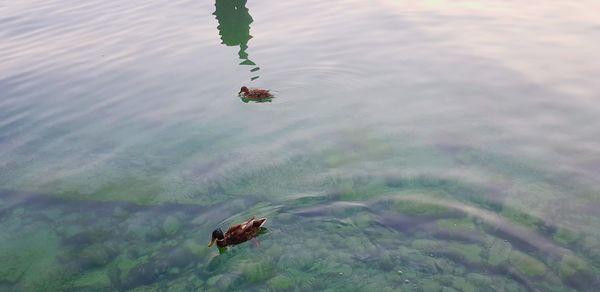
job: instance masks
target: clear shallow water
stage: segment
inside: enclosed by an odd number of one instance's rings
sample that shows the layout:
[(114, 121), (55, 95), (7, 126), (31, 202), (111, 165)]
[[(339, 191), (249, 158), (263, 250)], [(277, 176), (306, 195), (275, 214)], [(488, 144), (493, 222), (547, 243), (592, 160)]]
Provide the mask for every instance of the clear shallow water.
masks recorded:
[[(527, 4), (514, 1), (416, 1), (410, 4), (399, 1), (293, 1), (228, 2), (176, 1), (17, 1), (0, 3), (0, 176), (0, 289), (5, 290), (300, 290), (384, 290), (437, 291), (445, 287), (462, 291), (485, 290), (592, 290), (600, 284), (600, 193), (600, 108), (596, 103), (600, 90), (595, 78), (600, 72), (595, 53), (600, 50), (600, 22), (594, 14), (600, 6), (593, 1), (549, 1)], [(259, 249), (245, 243), (221, 255), (205, 247), (214, 228), (236, 223), (254, 215), (269, 217), (268, 232)], [(278, 95), (269, 103), (245, 103), (235, 95), (242, 85), (270, 88)]]

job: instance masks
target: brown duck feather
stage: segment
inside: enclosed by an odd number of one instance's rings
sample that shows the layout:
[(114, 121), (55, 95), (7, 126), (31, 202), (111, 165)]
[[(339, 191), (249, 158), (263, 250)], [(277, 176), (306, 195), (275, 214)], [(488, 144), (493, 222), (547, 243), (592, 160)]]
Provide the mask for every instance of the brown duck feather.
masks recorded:
[(253, 217), (248, 220), (240, 224), (235, 225), (230, 227), (225, 233), (223, 239), (217, 239), (216, 242), (217, 246), (224, 247), (232, 245), (236, 245), (244, 242), (256, 237), (261, 227), (267, 222), (267, 218), (256, 219)]
[(268, 99), (273, 97), (273, 95), (270, 91), (266, 89), (254, 88), (249, 88), (245, 86), (242, 86), (240, 90), (239, 95), (245, 98), (252, 99)]

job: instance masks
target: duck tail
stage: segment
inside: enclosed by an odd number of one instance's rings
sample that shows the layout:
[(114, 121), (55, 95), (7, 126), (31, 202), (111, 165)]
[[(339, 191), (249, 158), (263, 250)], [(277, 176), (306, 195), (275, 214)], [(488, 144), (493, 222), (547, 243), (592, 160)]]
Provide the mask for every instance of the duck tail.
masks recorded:
[(261, 227), (267, 222), (267, 218), (259, 218), (261, 219), (256, 219), (253, 223), (253, 225), (257, 227)]

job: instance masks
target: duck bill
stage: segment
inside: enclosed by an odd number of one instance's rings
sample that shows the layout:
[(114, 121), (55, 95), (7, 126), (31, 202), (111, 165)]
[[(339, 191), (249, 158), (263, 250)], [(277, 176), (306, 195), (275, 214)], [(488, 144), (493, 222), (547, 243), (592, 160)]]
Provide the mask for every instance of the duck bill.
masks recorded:
[(209, 243), (208, 245), (209, 249), (213, 244), (214, 246), (214, 244), (216, 241), (216, 239), (212, 239)]

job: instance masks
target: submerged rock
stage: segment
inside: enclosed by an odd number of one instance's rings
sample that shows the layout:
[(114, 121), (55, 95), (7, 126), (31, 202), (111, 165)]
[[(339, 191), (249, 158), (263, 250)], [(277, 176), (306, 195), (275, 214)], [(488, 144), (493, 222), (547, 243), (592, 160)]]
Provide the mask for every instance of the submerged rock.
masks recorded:
[(80, 268), (85, 269), (100, 267), (105, 265), (112, 261), (117, 255), (116, 250), (111, 247), (101, 244), (94, 244), (84, 248), (77, 251), (72, 252), (69, 256), (72, 264), (74, 264)]
[(27, 262), (27, 258), (15, 255), (2, 255), (0, 259), (3, 262), (0, 265), (0, 283), (4, 282), (12, 284), (16, 283), (26, 272), (29, 267), (29, 263)]
[(203, 257), (208, 254), (210, 250), (204, 245), (198, 244), (195, 240), (189, 239), (184, 242), (183, 246), (191, 253), (197, 257)]
[(285, 254), (280, 257), (278, 263), (279, 266), (284, 267), (291, 268), (299, 270), (305, 270), (313, 266), (315, 261), (315, 257), (310, 252), (304, 251), (297, 251), (292, 254)]
[(72, 285), (73, 289), (80, 291), (83, 290), (92, 290), (97, 291), (108, 290), (111, 286), (111, 282), (109, 277), (105, 271), (99, 269), (99, 271), (84, 273), (83, 276), (75, 280)]
[(435, 261), (435, 265), (438, 270), (444, 274), (452, 274), (455, 268), (455, 264), (454, 263), (447, 259), (442, 258), (440, 259), (436, 259)]
[(412, 242), (412, 247), (421, 251), (425, 252), (429, 252), (438, 251), (440, 247), (440, 243), (437, 241), (430, 240), (424, 239), (417, 239)]
[(517, 251), (513, 250), (510, 255), (509, 258), (510, 263), (516, 268), (518, 272), (524, 275), (529, 276), (540, 276), (544, 274), (546, 270), (545, 264), (533, 257)]
[[(0, 237), (3, 243), (0, 247), (0, 286), (5, 285), (13, 287), (6, 291), (56, 291), (61, 289), (66, 283), (70, 281), (70, 274), (60, 265), (56, 261), (60, 246), (60, 241), (58, 237), (52, 230), (51, 226), (44, 224), (35, 224), (35, 223), (13, 232), (0, 232)], [(7, 222), (10, 223), (1, 227), (7, 229), (11, 227), (12, 222)]]
[(181, 224), (180, 220), (176, 217), (171, 215), (169, 215), (165, 220), (162, 225), (162, 229), (165, 234), (168, 235), (173, 235), (177, 233), (181, 228)]
[(157, 266), (161, 268), (161, 271), (165, 271), (172, 268), (176, 267), (183, 268), (195, 262), (196, 258), (188, 249), (180, 247), (175, 247), (173, 248), (167, 248), (161, 251), (153, 261), (157, 261), (161, 262)]
[(151, 284), (157, 280), (159, 276), (159, 273), (154, 264), (148, 263), (143, 263), (132, 268), (127, 274), (122, 284), (122, 288), (131, 289), (139, 286)]
[(512, 249), (512, 245), (508, 242), (498, 239), (496, 239), (490, 248), (489, 252), (488, 263), (495, 266), (500, 264), (508, 259)]
[(594, 273), (591, 267), (587, 262), (580, 258), (574, 255), (566, 254), (562, 258), (559, 264), (559, 274), (562, 280), (571, 286), (579, 288), (584, 291), (586, 286), (591, 286), (595, 285), (594, 282), (598, 282), (598, 280), (594, 281)]
[(75, 234), (63, 240), (63, 243), (66, 245), (76, 247), (87, 246), (95, 244), (99, 242), (104, 242), (110, 239), (113, 235), (109, 229), (105, 228), (95, 228), (90, 230), (85, 230)]
[(144, 257), (137, 260), (133, 261), (125, 257), (119, 257), (117, 261), (117, 276), (115, 281), (118, 282), (121, 289), (132, 289), (139, 286), (148, 285), (163, 279), (172, 279), (181, 274), (184, 269), (194, 263), (196, 258), (190, 251), (182, 247), (173, 247), (175, 248), (166, 247), (158, 251), (150, 257)]
[(396, 262), (393, 257), (391, 253), (386, 251), (381, 251), (376, 257), (377, 265), (381, 270), (388, 271), (392, 270), (396, 265)]
[(422, 291), (427, 291), (438, 292), (442, 290), (442, 286), (437, 282), (432, 280), (427, 279), (423, 281), (423, 282), (421, 285)]
[(268, 281), (268, 287), (273, 290), (276, 291), (283, 291), (289, 289), (293, 287), (293, 280), (290, 278), (286, 276), (281, 275), (277, 275)]
[(577, 234), (567, 229), (564, 228), (560, 228), (554, 233), (553, 237), (556, 241), (564, 245), (568, 245), (576, 241), (579, 237)]
[(214, 289), (216, 291), (227, 291), (231, 290), (230, 288), (236, 280), (237, 275), (229, 274), (225, 274), (223, 275), (217, 275), (212, 277), (208, 279), (207, 283), (210, 288), (210, 289)]
[(114, 217), (118, 219), (124, 219), (126, 218), (130, 215), (126, 208), (125, 208), (121, 206), (116, 206), (113, 210), (113, 217)]
[(482, 262), (480, 255), (482, 250), (480, 246), (472, 244), (468, 244), (452, 243), (448, 248), (448, 250), (454, 253), (458, 254), (469, 263), (478, 263)]
[(485, 275), (477, 273), (470, 273), (466, 275), (466, 277), (467, 281), (477, 286), (479, 286), (480, 290), (493, 290), (492, 285), (494, 283), (498, 281), (492, 277)]
[(247, 263), (242, 265), (241, 270), (242, 274), (248, 282), (254, 283), (264, 281), (271, 277), (273, 272), (273, 266), (267, 261), (263, 261), (256, 263)]
[(140, 228), (142, 232), (144, 232), (147, 239), (151, 241), (156, 241), (162, 239), (164, 234), (164, 229), (160, 226), (152, 225), (148, 227), (144, 227)]
[(224, 276), (220, 275), (216, 275), (211, 277), (207, 280), (207, 284), (210, 286), (213, 286)]
[(475, 286), (474, 286), (468, 282), (465, 278), (459, 277), (455, 277), (452, 282), (452, 286), (458, 290), (460, 291), (467, 292), (475, 292), (476, 290)]

